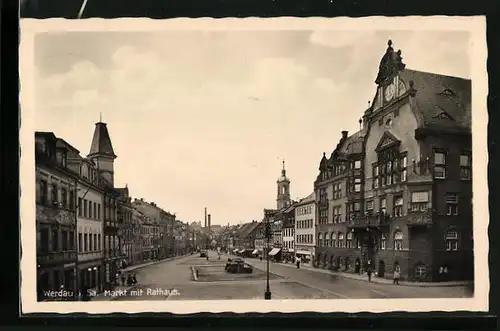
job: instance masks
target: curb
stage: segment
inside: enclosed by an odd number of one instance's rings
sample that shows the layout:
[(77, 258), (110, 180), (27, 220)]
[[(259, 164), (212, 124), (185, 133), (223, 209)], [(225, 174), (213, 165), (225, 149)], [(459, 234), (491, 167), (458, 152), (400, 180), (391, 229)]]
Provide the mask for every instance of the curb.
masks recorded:
[(191, 266), (192, 276), (194, 281), (197, 281), (198, 279), (197, 275), (196, 274), (196, 270), (194, 266)]
[(136, 270), (150, 266), (158, 264), (165, 262), (173, 261), (180, 258), (186, 257), (188, 255), (183, 255), (181, 256), (177, 256), (172, 258), (168, 258), (161, 260), (139, 265), (133, 266), (135, 265), (130, 266), (130, 268), (126, 268), (121, 271), (128, 272)]
[[(440, 287), (458, 287), (470, 285), (474, 282), (467, 281), (448, 283), (442, 282), (444, 283), (432, 283), (422, 284), (417, 282), (413, 283), (409, 282), (404, 282), (403, 284), (400, 280), (400, 284), (396, 286), (415, 287), (425, 288)], [(369, 283), (368, 279), (362, 279), (351, 277), (348, 274), (331, 271), (327, 272), (318, 270), (324, 270), (326, 269), (305, 268), (302, 270), (309, 270), (318, 273), (329, 275), (333, 275), (347, 279), (366, 282)], [(392, 282), (383, 282), (379, 281), (378, 282), (376, 278), (372, 278), (371, 284), (372, 283), (385, 285), (389, 285), (393, 286)], [(285, 266), (292, 267), (292, 266), (285, 264), (280, 264)]]

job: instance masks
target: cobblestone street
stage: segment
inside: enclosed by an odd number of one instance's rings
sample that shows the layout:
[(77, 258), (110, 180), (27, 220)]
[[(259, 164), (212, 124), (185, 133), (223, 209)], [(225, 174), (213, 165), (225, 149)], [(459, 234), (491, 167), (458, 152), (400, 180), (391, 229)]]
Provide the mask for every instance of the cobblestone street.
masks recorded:
[[(254, 272), (250, 274), (228, 274), (224, 272), (224, 264), (229, 256), (223, 256), (218, 260), (215, 252), (209, 252), (209, 260), (202, 258), (197, 254), (144, 267), (136, 270), (139, 285), (129, 290), (127, 294), (107, 299), (112, 300), (213, 300), (236, 299), (263, 299), (266, 283), (265, 277), (266, 261), (261, 261), (257, 259), (245, 259), (248, 263), (254, 266)], [(363, 281), (327, 274), (321, 271), (305, 268), (297, 269), (293, 266), (276, 263), (270, 263), (270, 286), (273, 299), (338, 299), (387, 298), (441, 298), (445, 297), (456, 298), (470, 297), (472, 293), (464, 286), (435, 286), (431, 287), (405, 286), (397, 286), (390, 284), (370, 283)], [(193, 268), (200, 270), (198, 279), (194, 281)]]

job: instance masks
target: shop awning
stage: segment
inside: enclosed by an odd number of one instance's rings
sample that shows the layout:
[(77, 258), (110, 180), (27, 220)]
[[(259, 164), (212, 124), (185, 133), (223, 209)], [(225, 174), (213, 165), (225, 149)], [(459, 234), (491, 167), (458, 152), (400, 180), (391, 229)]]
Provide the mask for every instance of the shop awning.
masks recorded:
[(234, 249), (233, 252), (234, 253), (238, 252), (239, 250), (238, 249)]
[(245, 252), (245, 249), (241, 249), (240, 251), (239, 249), (239, 253), (241, 253)]
[(280, 248), (273, 248), (269, 253), (270, 256), (273, 256), (279, 253), (281, 250)]
[(309, 251), (298, 250), (296, 253), (296, 254), (307, 255), (311, 255), (311, 252)]
[(258, 254), (258, 250), (256, 249), (251, 253), (254, 255)]
[(294, 249), (288, 249), (288, 252), (293, 253), (294, 251)]

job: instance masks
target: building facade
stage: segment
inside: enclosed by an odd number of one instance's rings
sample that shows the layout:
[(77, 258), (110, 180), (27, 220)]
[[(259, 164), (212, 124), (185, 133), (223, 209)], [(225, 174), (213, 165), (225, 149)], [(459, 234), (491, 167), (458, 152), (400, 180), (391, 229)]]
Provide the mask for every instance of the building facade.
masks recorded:
[(358, 272), (359, 263), (369, 265), (379, 277), (391, 277), (394, 270), (399, 270), (403, 278), (418, 281), (463, 280), (473, 278), (472, 225), (471, 91), (470, 80), (407, 69), (401, 60), (401, 51), (395, 52), (390, 41), (382, 60), (376, 82), (376, 91), (374, 99), (360, 121), (362, 128), (351, 150), (347, 147), (347, 234), (342, 236), (341, 248), (334, 249), (334, 253), (356, 259), (354, 264), (343, 265), (343, 271)]
[(135, 248), (137, 243), (138, 237), (134, 234), (136, 225), (134, 222), (133, 217), (134, 210), (127, 185), (125, 188), (119, 188), (118, 191), (120, 195), (119, 200), (119, 204), (118, 217), (123, 219), (123, 224), (120, 230), (119, 236), (121, 244), (121, 255), (122, 259), (121, 266), (125, 267), (134, 263)]
[(106, 288), (117, 282), (117, 273), (121, 266), (120, 229), (123, 223), (123, 218), (118, 216), (120, 193), (114, 186), (114, 162), (117, 157), (114, 151), (106, 123), (100, 122), (96, 123), (89, 154), (87, 157), (96, 167), (99, 185), (104, 191), (102, 212), (103, 214), (103, 243), (104, 267), (104, 281)]
[(283, 211), (283, 224), (282, 231), (283, 249), (291, 254), (294, 253), (295, 245), (295, 213), (296, 203), (292, 201), (292, 204)]
[(67, 162), (67, 153), (75, 149), (61, 139), (57, 138), (53, 133), (43, 132), (35, 132), (36, 184), (36, 236), (37, 274), (37, 286), (38, 300), (45, 300), (50, 299), (44, 295), (44, 291), (53, 290), (60, 290), (62, 285), (66, 290), (76, 292), (77, 288), (76, 281), (76, 264), (77, 260), (76, 235), (76, 189), (78, 180), (77, 176), (68, 169)]
[(314, 262), (315, 253), (316, 237), (315, 227), (316, 221), (315, 217), (316, 211), (315, 193), (313, 192), (308, 196), (295, 204), (295, 255), (301, 258), (304, 263), (309, 263)]

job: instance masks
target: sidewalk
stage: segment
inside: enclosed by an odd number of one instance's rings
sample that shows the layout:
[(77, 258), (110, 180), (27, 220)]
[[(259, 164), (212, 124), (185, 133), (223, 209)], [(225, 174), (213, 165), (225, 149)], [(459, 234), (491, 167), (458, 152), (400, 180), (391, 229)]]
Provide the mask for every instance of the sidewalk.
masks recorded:
[[(125, 273), (133, 271), (138, 269), (165, 262), (171, 261), (182, 258), (189, 255), (181, 255), (179, 256), (171, 257), (160, 260), (156, 260), (148, 262), (142, 264), (132, 265), (128, 267), (120, 270)], [(91, 298), (91, 301), (112, 301), (115, 297), (112, 295), (105, 295), (105, 292), (102, 292)], [(132, 286), (122, 286), (120, 285), (115, 287), (111, 292), (128, 291), (141, 284), (137, 284)]]
[[(439, 282), (417, 282), (399, 281), (399, 286), (422, 287), (444, 287), (463, 286), (467, 285), (471, 283), (470, 281), (461, 281)], [(316, 272), (330, 275), (334, 275), (345, 278), (368, 282), (368, 278), (367, 275), (353, 274), (355, 273), (338, 272), (326, 269), (319, 268), (315, 268), (311, 266), (307, 266), (301, 265), (300, 268)], [(387, 284), (393, 285), (392, 279), (383, 278), (377, 277), (372, 277), (371, 281), (372, 283)], [(296, 264), (292, 264), (280, 263), (279, 264), (287, 267), (296, 268)], [(278, 262), (275, 262), (272, 264), (276, 264)]]

